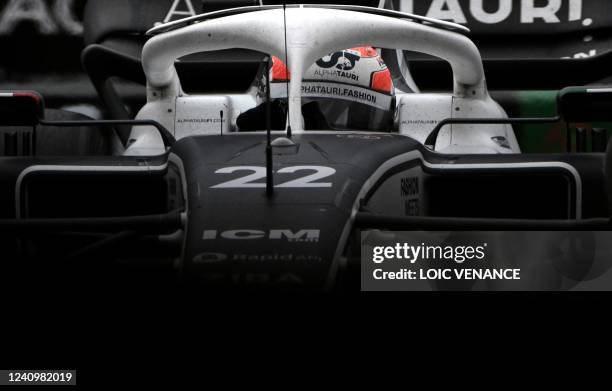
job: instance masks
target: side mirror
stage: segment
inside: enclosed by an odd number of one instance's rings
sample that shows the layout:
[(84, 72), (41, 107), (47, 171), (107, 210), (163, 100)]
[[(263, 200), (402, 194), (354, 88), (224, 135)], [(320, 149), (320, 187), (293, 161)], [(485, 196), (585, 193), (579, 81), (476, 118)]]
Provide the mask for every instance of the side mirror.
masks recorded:
[[(560, 91), (558, 95), (558, 110), (561, 117), (567, 122), (595, 122), (612, 121), (612, 88), (601, 88), (569, 87)], [(612, 139), (607, 146), (605, 161), (605, 169), (606, 185), (610, 211), (612, 214)]]
[(15, 91), (11, 92), (0, 92), (0, 126), (34, 126), (38, 124), (40, 119), (44, 119), (44, 101), (41, 95), (33, 91)]
[(606, 88), (596, 87), (592, 88), (584, 87), (568, 87), (558, 92), (558, 110), (559, 114), (567, 123), (612, 121), (612, 88)]

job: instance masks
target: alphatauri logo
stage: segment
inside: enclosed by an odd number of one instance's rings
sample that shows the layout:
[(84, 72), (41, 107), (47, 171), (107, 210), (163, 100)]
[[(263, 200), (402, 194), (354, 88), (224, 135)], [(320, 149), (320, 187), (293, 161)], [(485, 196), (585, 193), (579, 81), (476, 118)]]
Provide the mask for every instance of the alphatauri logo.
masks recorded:
[(290, 242), (318, 242), (320, 238), (320, 230), (310, 229), (303, 229), (296, 231), (289, 229), (273, 229), (268, 231), (248, 229), (240, 229), (236, 230), (229, 230), (225, 231), (211, 230), (205, 230), (202, 236), (202, 240), (215, 240), (220, 238), (230, 240), (284, 240)]
[(329, 68), (334, 67), (340, 70), (349, 71), (353, 69), (361, 57), (357, 54), (352, 53), (345, 51), (339, 51), (326, 56), (318, 60), (316, 63), (319, 67), (324, 68)]
[[(494, 24), (501, 23), (509, 19), (512, 14), (519, 12), (520, 23), (524, 24), (541, 23), (557, 23), (577, 21), (582, 20), (584, 26), (592, 24), (592, 19), (583, 19), (583, 0), (499, 0), (495, 1), (479, 0), (462, 1), (458, 0), (433, 0), (427, 1), (400, 0), (400, 10), (403, 12), (420, 14), (428, 17), (447, 20), (463, 24), (468, 23), (467, 14), (477, 21), (484, 24)], [(489, 3), (493, 3), (492, 8)]]
[(171, 21), (193, 16), (195, 16), (196, 12), (191, 0), (174, 0), (172, 5), (163, 22), (163, 23), (167, 23)]

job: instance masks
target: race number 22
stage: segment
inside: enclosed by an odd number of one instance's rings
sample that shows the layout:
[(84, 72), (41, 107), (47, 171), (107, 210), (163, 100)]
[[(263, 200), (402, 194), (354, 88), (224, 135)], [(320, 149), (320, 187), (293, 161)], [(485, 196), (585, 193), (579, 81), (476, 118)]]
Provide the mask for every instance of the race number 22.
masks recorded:
[[(322, 166), (293, 166), (283, 168), (275, 172), (275, 174), (291, 174), (302, 171), (308, 174), (299, 178), (278, 183), (275, 187), (278, 188), (331, 188), (333, 183), (321, 181), (332, 176), (337, 172), (333, 168)], [(237, 166), (221, 168), (214, 173), (216, 174), (230, 174), (242, 171), (250, 173), (239, 178), (228, 181), (211, 187), (212, 188), (265, 188), (265, 183), (258, 182), (266, 177), (266, 168), (259, 166)]]

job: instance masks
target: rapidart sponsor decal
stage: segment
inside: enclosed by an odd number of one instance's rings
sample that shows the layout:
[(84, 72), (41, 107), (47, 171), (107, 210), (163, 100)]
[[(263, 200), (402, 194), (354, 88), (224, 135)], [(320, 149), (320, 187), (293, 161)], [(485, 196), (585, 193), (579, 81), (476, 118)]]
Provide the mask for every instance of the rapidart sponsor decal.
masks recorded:
[(321, 256), (304, 254), (282, 253), (251, 254), (242, 253), (238, 253), (236, 254), (231, 254), (228, 258), (232, 261), (264, 262), (297, 262), (320, 263), (324, 261)]
[(259, 262), (263, 263), (274, 262), (282, 263), (287, 262), (300, 263), (298, 262), (319, 263), (323, 262), (323, 257), (316, 255), (288, 253), (266, 253), (262, 254), (244, 253), (225, 254), (225, 253), (206, 252), (199, 254), (193, 258), (193, 262), (199, 264), (214, 264), (224, 262)]

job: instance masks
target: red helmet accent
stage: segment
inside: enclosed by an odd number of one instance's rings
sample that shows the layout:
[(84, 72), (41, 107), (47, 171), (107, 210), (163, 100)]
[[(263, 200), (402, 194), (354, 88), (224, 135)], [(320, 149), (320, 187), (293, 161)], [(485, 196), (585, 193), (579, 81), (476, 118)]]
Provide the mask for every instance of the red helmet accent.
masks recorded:
[(385, 70), (373, 72), (371, 79), (371, 88), (374, 90), (386, 93), (391, 93), (393, 89), (393, 85), (391, 75), (389, 70), (385, 68)]

